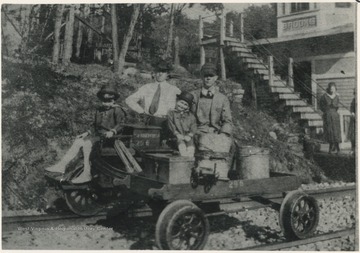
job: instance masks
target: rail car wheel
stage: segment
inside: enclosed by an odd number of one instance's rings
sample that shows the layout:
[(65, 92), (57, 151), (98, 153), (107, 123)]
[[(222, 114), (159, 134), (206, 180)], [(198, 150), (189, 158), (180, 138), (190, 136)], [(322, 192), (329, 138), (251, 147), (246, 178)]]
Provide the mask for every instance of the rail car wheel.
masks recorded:
[(190, 201), (184, 200), (178, 200), (170, 204), (163, 210), (158, 219), (156, 226), (155, 239), (159, 248), (163, 250), (200, 250), (204, 248), (209, 234), (209, 223), (202, 210)]
[(87, 189), (81, 189), (77, 190), (71, 190), (65, 191), (65, 199), (67, 204), (71, 211), (81, 216), (91, 216), (96, 214), (102, 210), (103, 206), (99, 204), (98, 200), (98, 196), (92, 191)]
[(303, 239), (311, 237), (314, 233), (318, 224), (319, 220), (319, 208), (317, 202), (313, 197), (306, 194), (300, 191), (290, 191), (285, 197), (282, 203), (280, 210), (280, 224), (286, 238), (291, 240), (296, 239)]

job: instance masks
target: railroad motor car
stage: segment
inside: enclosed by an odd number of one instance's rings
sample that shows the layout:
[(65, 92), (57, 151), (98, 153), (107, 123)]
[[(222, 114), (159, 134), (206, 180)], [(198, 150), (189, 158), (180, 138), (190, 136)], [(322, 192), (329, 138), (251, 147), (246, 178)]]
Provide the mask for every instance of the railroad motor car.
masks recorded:
[(245, 200), (263, 204), (279, 211), (279, 223), (285, 236), (290, 239), (302, 239), (312, 236), (316, 229), (319, 219), (319, 209), (315, 198), (297, 190), (302, 183), (296, 175), (277, 173), (270, 173), (269, 177), (252, 179), (242, 179), (232, 166), (229, 166), (229, 180), (220, 180), (216, 172), (216, 167), (218, 163), (224, 164), (224, 157), (213, 154), (207, 158), (214, 164), (214, 170), (195, 170), (197, 158), (181, 157), (176, 151), (169, 148), (164, 148), (160, 140), (160, 128), (151, 126), (131, 125), (125, 125), (122, 134), (117, 136), (110, 140), (102, 140), (95, 145), (91, 154), (91, 161), (93, 180), (87, 184), (75, 185), (70, 181), (82, 172), (82, 159), (75, 159), (68, 167), (64, 176), (57, 176), (50, 174), (45, 175), (49, 182), (53, 183), (62, 190), (67, 204), (74, 213), (84, 216), (93, 216), (107, 206), (117, 202), (126, 208), (133, 206), (145, 205), (151, 209), (152, 213), (157, 219), (155, 231), (155, 240), (158, 247), (165, 250), (174, 250), (179, 249), (196, 250), (204, 248), (210, 231), (208, 216), (224, 213), (223, 204), (236, 204)]

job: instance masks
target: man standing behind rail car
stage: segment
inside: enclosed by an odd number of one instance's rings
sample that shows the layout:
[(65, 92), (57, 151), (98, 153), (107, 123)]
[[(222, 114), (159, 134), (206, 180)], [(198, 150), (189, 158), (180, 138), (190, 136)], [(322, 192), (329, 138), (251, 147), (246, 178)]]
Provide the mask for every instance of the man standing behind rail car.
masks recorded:
[(165, 60), (161, 59), (154, 63), (153, 66), (155, 70), (155, 82), (146, 84), (141, 87), (133, 94), (126, 98), (125, 102), (131, 109), (138, 113), (142, 115), (146, 115), (149, 117), (147, 123), (149, 125), (159, 126), (164, 127), (166, 123), (168, 111), (174, 109), (175, 107), (177, 95), (181, 93), (180, 89), (175, 86), (170, 84), (167, 82), (168, 74), (172, 69), (172, 64)]

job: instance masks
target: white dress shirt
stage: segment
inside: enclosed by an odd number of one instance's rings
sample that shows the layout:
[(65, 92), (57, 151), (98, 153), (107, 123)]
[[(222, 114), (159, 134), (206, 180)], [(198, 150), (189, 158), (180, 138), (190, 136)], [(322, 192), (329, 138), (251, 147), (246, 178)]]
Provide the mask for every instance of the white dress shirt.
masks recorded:
[[(159, 82), (152, 83), (146, 84), (141, 87), (133, 94), (126, 98), (125, 102), (130, 108), (138, 113), (142, 113), (149, 114), (149, 108), (155, 93), (158, 87)], [(177, 99), (176, 95), (181, 93), (180, 89), (164, 81), (160, 83), (160, 87), (161, 91), (158, 109), (152, 116), (163, 117), (167, 115), (168, 111), (174, 109), (176, 104), (176, 99)]]

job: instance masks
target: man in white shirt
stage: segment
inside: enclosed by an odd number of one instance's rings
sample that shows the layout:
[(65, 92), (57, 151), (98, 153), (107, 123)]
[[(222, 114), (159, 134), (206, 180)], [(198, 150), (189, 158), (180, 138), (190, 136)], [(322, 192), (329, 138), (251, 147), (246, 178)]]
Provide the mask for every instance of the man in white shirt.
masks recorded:
[(141, 87), (133, 94), (126, 98), (125, 102), (131, 109), (140, 114), (148, 115), (149, 118), (147, 122), (150, 125), (165, 127), (166, 123), (166, 118), (168, 111), (175, 108), (176, 100), (177, 96), (176, 95), (181, 93), (181, 90), (175, 86), (170, 84), (166, 81), (168, 77), (168, 73), (172, 70), (172, 64), (164, 60), (160, 59), (157, 63), (153, 65), (155, 72), (155, 82), (146, 84)]

